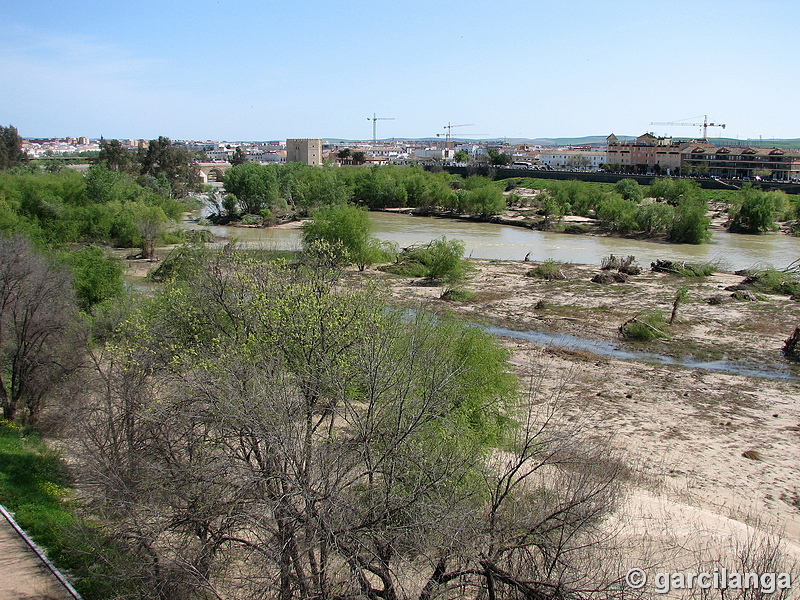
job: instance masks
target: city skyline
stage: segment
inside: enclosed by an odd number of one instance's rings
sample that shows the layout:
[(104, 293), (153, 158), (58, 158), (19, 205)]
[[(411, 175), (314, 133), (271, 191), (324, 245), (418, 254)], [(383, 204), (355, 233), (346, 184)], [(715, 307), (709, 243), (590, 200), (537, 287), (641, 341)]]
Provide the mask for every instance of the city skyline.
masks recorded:
[(800, 138), (800, 123), (781, 107), (800, 87), (789, 69), (800, 45), (793, 30), (800, 13), (800, 4), (789, 0), (766, 0), (756, 6), (737, 0), (677, 1), (658, 5), (627, 0), (560, 3), (505, 1), (488, 6), (474, 1), (388, 4), (357, 1), (342, 5), (318, 2), (191, 1), (142, 2), (130, 5), (96, 2), (64, 3), (36, 0), (4, 6), (5, 33), (0, 43), (0, 123), (16, 126), (23, 137), (154, 138), (161, 134), (176, 139), (258, 140), (315, 137), (371, 140), (373, 114), (394, 119), (376, 123), (378, 139), (434, 137), (449, 123), (472, 125), (452, 130), (454, 136), (466, 138), (549, 138), (652, 132), (677, 137), (697, 137), (699, 128), (649, 125), (654, 122), (709, 118), (728, 127), (709, 129), (709, 136), (745, 139)]

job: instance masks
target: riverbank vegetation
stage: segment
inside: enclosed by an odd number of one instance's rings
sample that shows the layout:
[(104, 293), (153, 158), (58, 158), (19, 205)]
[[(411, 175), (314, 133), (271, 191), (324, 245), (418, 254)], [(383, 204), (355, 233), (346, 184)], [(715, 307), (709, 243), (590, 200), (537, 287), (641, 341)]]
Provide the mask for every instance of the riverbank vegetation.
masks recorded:
[[(32, 425), (47, 423), (67, 437), (72, 472), (81, 486), (82, 503), (59, 504), (58, 539), (41, 538), (62, 566), (74, 565), (74, 575), (88, 578), (95, 564), (105, 575), (102, 593), (85, 583), (86, 597), (183, 598), (286, 598), (298, 596), (437, 597), (459, 590), (540, 590), (539, 594), (582, 597), (590, 589), (606, 598), (612, 589), (624, 594), (619, 577), (603, 568), (604, 535), (598, 529), (619, 493), (623, 468), (603, 444), (587, 441), (533, 417), (541, 405), (524, 400), (509, 366), (507, 351), (480, 329), (427, 312), (410, 313), (389, 308), (381, 287), (344, 284), (343, 273), (322, 251), (308, 252), (299, 263), (264, 262), (232, 249), (209, 251), (188, 246), (171, 277), (150, 297), (109, 308), (83, 323), (85, 344), (70, 351), (78, 365), (36, 399), (48, 419), (27, 419), (32, 400), (26, 396), (10, 417)], [(67, 493), (35, 475), (27, 484), (61, 497)], [(20, 302), (37, 297), (37, 289), (17, 285), (11, 294)], [(42, 349), (35, 359), (40, 368), (60, 361)], [(72, 562), (59, 558), (64, 538), (73, 554)], [(0, 446), (0, 465), (4, 465), (13, 451)], [(12, 507), (24, 517), (25, 508), (11, 499)], [(34, 261), (33, 270), (47, 270), (46, 263)]]
[[(775, 220), (787, 221), (796, 217), (797, 209), (782, 192), (764, 192), (748, 186), (740, 192), (703, 190), (694, 180), (664, 178), (654, 179), (651, 185), (643, 186), (631, 179), (612, 184), (518, 178), (496, 181), (480, 176), (458, 177), (443, 172), (431, 173), (416, 167), (369, 167), (315, 168), (302, 165), (257, 165), (248, 163), (231, 168), (225, 175), (226, 195), (222, 201), (212, 200), (215, 222), (271, 223), (310, 215), (320, 206), (350, 202), (374, 210), (409, 208), (420, 214), (450, 214), (486, 220), (521, 217), (519, 224), (539, 229), (583, 233), (592, 230), (626, 236), (662, 238), (673, 243), (702, 243), (710, 237), (709, 201), (723, 207), (731, 232), (760, 233), (776, 229)], [(581, 217), (588, 220), (582, 223), (567, 222), (566, 217)]]
[[(110, 306), (85, 323), (86, 344), (71, 353), (80, 359), (77, 393), (65, 394), (69, 387), (50, 390), (42, 424), (59, 425), (82, 502), (59, 506), (79, 511), (56, 524), (78, 562), (72, 572), (85, 579), (86, 598), (280, 598), (313, 593), (427, 599), (461, 593), (537, 591), (537, 597), (607, 598), (626, 598), (613, 539), (604, 528), (630, 476), (606, 445), (558, 419), (556, 405), (523, 395), (510, 371), (507, 351), (479, 329), (426, 312), (389, 309), (387, 292), (369, 281), (384, 274), (340, 270), (338, 255), (309, 247), (298, 262), (264, 261), (232, 247), (214, 252), (193, 244), (151, 297)], [(515, 318), (610, 324), (644, 293), (634, 281), (602, 294), (585, 294), (589, 275), (575, 265), (561, 265), (565, 279), (526, 277), (529, 265), (498, 264), (489, 277), (461, 283), (470, 296), (451, 298), (450, 307), (498, 316), (507, 283), (539, 290), (507, 295), (536, 303), (508, 306)], [(682, 316), (670, 332), (679, 346), (702, 304), (694, 284), (690, 298), (682, 294)], [(568, 290), (590, 302), (617, 297), (619, 306), (578, 309), (559, 297)], [(677, 305), (678, 297), (650, 290), (648, 297)], [(102, 573), (103, 593), (91, 592), (96, 573)], [(634, 258), (605, 262), (631, 268)], [(642, 277), (675, 277), (679, 286), (686, 280), (669, 273)], [(410, 288), (428, 294), (433, 288), (415, 285)]]

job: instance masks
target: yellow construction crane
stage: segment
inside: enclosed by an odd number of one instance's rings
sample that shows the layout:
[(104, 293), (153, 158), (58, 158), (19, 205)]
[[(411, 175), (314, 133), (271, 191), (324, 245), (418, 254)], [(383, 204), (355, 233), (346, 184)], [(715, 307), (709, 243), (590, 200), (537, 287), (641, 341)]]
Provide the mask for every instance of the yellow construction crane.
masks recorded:
[(708, 120), (707, 115), (703, 115), (703, 122), (701, 123), (688, 122), (688, 121), (698, 119), (701, 117), (699, 116), (675, 122), (651, 122), (650, 125), (663, 126), (685, 126), (702, 127), (702, 139), (707, 141), (707, 127), (719, 127), (723, 129), (727, 126), (724, 124), (709, 123)]

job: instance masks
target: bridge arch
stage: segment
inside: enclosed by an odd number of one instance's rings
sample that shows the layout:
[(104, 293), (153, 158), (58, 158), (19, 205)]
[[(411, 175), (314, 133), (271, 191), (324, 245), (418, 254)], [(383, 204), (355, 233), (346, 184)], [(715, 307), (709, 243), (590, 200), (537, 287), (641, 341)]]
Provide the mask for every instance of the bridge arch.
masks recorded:
[(218, 163), (198, 163), (198, 171), (202, 183), (207, 184), (205, 183), (221, 182), (226, 171), (231, 168), (231, 164), (226, 162)]

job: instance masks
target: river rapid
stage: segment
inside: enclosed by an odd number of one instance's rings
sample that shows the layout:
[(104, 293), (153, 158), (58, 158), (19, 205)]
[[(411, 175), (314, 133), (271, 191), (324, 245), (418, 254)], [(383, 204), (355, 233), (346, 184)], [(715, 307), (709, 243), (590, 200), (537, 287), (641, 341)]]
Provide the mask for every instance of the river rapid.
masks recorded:
[[(783, 269), (800, 258), (800, 238), (775, 233), (760, 235), (733, 234), (723, 231), (713, 231), (710, 243), (698, 245), (674, 244), (651, 240), (636, 240), (605, 236), (543, 232), (520, 227), (433, 217), (423, 217), (385, 212), (370, 212), (374, 235), (382, 240), (396, 243), (400, 248), (422, 243), (444, 236), (462, 240), (466, 246), (465, 255), (472, 258), (504, 260), (523, 260), (526, 254), (532, 262), (550, 259), (561, 262), (581, 264), (599, 264), (602, 258), (611, 254), (620, 256), (634, 255), (640, 264), (646, 266), (657, 259), (694, 262), (717, 261), (721, 270), (730, 271), (768, 265)], [(257, 228), (211, 226), (210, 230), (218, 237), (237, 240), (243, 245), (275, 250), (295, 250), (301, 247), (301, 234), (299, 227)], [(186, 227), (197, 228), (192, 222), (186, 222)]]

